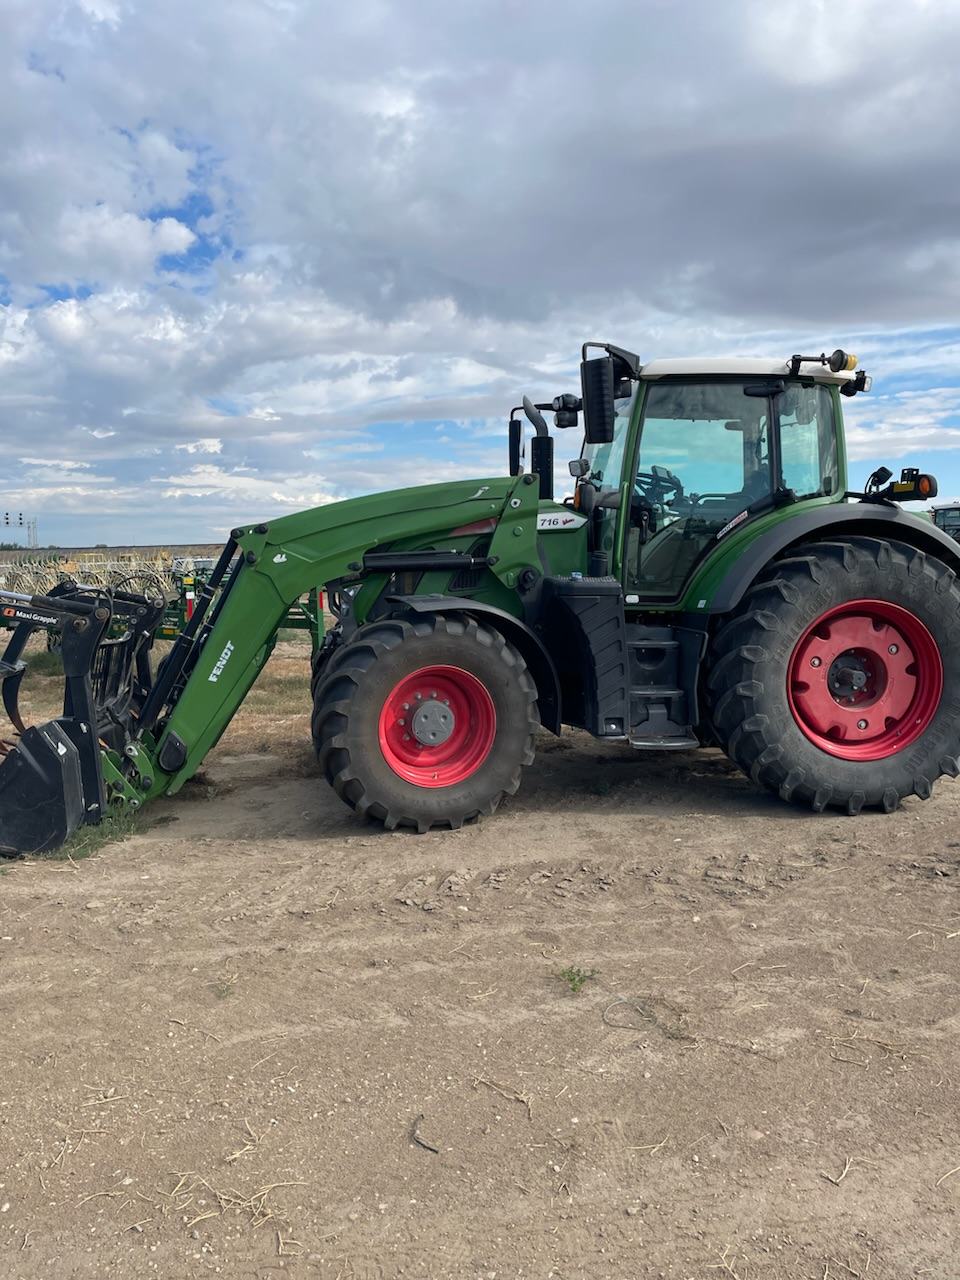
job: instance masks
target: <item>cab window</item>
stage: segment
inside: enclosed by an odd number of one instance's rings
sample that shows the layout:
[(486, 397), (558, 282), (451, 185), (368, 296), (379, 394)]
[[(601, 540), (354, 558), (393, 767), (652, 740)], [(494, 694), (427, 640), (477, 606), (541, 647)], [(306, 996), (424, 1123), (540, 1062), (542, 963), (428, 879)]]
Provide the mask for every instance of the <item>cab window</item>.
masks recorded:
[(830, 389), (797, 383), (727, 381), (659, 382), (648, 387), (642, 411), (631, 511), (624, 558), (624, 584), (627, 592), (654, 599), (677, 599), (701, 559), (734, 520), (747, 519), (754, 508), (779, 491), (789, 490), (799, 499), (836, 492), (839, 471), (833, 405)]

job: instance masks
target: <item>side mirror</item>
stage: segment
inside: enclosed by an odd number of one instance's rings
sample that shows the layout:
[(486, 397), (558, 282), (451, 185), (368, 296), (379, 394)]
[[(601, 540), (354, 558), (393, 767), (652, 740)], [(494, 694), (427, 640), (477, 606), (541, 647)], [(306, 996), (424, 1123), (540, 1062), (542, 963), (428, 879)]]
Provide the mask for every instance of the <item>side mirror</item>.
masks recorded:
[(523, 473), (522, 456), (523, 432), (523, 424), (519, 419), (511, 418), (509, 422), (508, 433), (508, 471), (511, 476), (518, 476)]
[(612, 357), (600, 357), (581, 362), (581, 380), (583, 405), (585, 420), (585, 439), (588, 444), (611, 443), (614, 438), (615, 416), (615, 394), (614, 363)]

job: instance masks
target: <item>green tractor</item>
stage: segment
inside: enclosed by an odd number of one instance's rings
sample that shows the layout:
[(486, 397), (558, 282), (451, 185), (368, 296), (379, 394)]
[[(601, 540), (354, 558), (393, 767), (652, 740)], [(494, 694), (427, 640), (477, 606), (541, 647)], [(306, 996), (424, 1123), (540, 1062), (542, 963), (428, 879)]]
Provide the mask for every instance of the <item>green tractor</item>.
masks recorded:
[(955, 501), (951, 503), (936, 504), (928, 514), (937, 528), (941, 529), (955, 540), (960, 540), (960, 503)]
[[(915, 471), (876, 470), (863, 494), (847, 492), (842, 398), (869, 390), (869, 379), (844, 352), (778, 360), (656, 360), (649, 363), (610, 343), (584, 345), (580, 392), (513, 411), (509, 429), (510, 475), (377, 494), (235, 529), (173, 649), (157, 666), (150, 652), (164, 601), (70, 582), (39, 598), (0, 591), (0, 611), (16, 626), (0, 664), (4, 706), (19, 735), (0, 765), (0, 849), (24, 853), (54, 849), (82, 824), (182, 788), (220, 737), (271, 653), (279, 627), (294, 601), (322, 587), (336, 620), (313, 655), (313, 731), (320, 769), (347, 805), (389, 828), (460, 827), (516, 791), (541, 727), (558, 734), (568, 724), (648, 752), (719, 745), (754, 782), (814, 810), (896, 809), (905, 796), (928, 797), (937, 777), (960, 773), (960, 546), (934, 525), (904, 512), (897, 503), (935, 497), (935, 481)], [(63, 715), (37, 728), (23, 725), (17, 701), (27, 637), (48, 625), (60, 628), (66, 684)], [(584, 426), (571, 499), (554, 500), (554, 440), (543, 413), (550, 411), (558, 431)]]

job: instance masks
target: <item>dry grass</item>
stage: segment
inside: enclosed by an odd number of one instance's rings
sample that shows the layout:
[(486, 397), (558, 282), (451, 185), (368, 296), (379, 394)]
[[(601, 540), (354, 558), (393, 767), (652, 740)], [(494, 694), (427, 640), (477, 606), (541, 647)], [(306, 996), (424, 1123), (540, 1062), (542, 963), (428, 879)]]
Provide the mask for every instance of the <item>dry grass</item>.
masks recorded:
[(528, 1119), (533, 1120), (533, 1100), (529, 1095), (509, 1085), (503, 1085), (487, 1078), (482, 1074), (473, 1079), (473, 1088), (477, 1089), (482, 1085), (492, 1090), (508, 1100), (517, 1102), (524, 1106), (527, 1112)]
[[(253, 1191), (240, 1191), (234, 1188), (219, 1188), (194, 1171), (178, 1174), (178, 1181), (172, 1192), (166, 1194), (185, 1227), (190, 1228), (201, 1221), (222, 1216), (230, 1211), (247, 1217), (255, 1229), (269, 1222), (274, 1223), (282, 1242), (282, 1229), (287, 1227), (287, 1221), (281, 1211), (269, 1202), (270, 1195), (280, 1187), (307, 1185), (301, 1181), (280, 1181), (262, 1186)], [(290, 1246), (298, 1243), (289, 1239), (285, 1243)]]
[(105, 817), (99, 824), (80, 827), (68, 841), (58, 849), (41, 856), (49, 860), (75, 862), (91, 856), (107, 845), (124, 841), (149, 825), (149, 816), (140, 810), (123, 810)]

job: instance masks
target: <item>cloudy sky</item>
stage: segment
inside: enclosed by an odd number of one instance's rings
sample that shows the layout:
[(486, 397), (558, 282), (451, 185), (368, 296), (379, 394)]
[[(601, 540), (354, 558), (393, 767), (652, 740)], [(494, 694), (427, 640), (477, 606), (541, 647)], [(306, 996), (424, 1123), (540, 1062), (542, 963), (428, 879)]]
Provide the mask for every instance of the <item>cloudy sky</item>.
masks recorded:
[(232, 525), (375, 489), (504, 471), (506, 415), (524, 391), (539, 400), (574, 386), (581, 341), (603, 338), (652, 357), (854, 349), (874, 379), (874, 393), (851, 402), (848, 421), (856, 482), (877, 464), (925, 466), (940, 476), (942, 497), (960, 496), (960, 3), (944, 0), (459, 0), (0, 0), (0, 507), (37, 520), (40, 544), (218, 541)]

